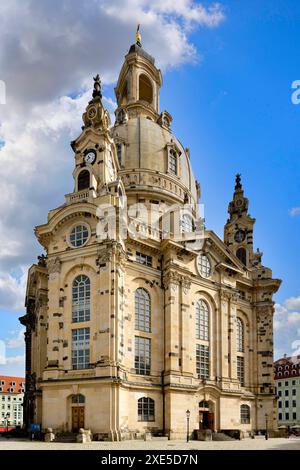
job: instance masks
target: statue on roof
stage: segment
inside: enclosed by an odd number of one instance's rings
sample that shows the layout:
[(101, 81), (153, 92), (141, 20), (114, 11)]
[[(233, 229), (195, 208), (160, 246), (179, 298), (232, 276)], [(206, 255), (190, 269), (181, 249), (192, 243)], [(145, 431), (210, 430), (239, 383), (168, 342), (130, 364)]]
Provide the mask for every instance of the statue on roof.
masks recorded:
[(97, 74), (96, 77), (93, 77), (94, 81), (94, 85), (93, 94), (92, 93), (93, 98), (99, 97), (102, 98), (101, 87), (101, 82), (99, 74)]

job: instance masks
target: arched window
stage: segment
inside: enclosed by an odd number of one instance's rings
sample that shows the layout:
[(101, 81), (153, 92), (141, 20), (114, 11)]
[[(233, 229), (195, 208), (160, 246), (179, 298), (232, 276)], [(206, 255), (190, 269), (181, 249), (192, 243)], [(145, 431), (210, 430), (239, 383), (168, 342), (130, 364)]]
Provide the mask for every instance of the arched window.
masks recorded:
[(240, 416), (241, 424), (249, 424), (250, 422), (250, 406), (246, 405), (241, 405), (240, 410)]
[(207, 303), (203, 300), (201, 299), (197, 302), (196, 307), (196, 339), (207, 341), (209, 340), (209, 309)]
[(237, 318), (237, 352), (244, 352), (244, 326), (242, 320), (239, 318)]
[(84, 190), (85, 189), (89, 189), (90, 185), (90, 174), (88, 170), (83, 170), (79, 173), (78, 178), (78, 191)]
[(155, 403), (153, 399), (147, 397), (143, 397), (138, 400), (138, 421), (155, 421)]
[(153, 98), (153, 94), (152, 85), (150, 80), (145, 74), (141, 74), (139, 77), (139, 100), (145, 101), (150, 104), (152, 104)]
[(143, 288), (138, 288), (135, 292), (135, 329), (141, 331), (147, 332), (151, 332), (151, 302), (149, 293)]
[(207, 410), (209, 410), (209, 403), (207, 401), (203, 400), (204, 401), (199, 402), (199, 408)]
[(169, 171), (177, 176), (178, 170), (177, 154), (175, 150), (171, 149), (169, 152)]
[(247, 264), (247, 259), (246, 250), (243, 248), (239, 248), (236, 253), (237, 258), (245, 265)]
[(78, 395), (72, 395), (72, 404), (84, 404), (85, 402), (85, 396), (81, 394), (76, 394)]
[(81, 322), (90, 320), (90, 280), (87, 276), (83, 275), (79, 275), (74, 279), (72, 289), (72, 322)]

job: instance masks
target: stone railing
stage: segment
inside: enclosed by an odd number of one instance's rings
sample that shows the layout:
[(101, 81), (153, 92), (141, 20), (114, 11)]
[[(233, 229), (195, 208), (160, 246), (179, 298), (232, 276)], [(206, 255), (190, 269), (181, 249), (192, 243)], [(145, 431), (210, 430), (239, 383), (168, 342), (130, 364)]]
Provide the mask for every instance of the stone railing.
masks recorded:
[(77, 202), (91, 201), (92, 197), (92, 192), (94, 191), (87, 189), (89, 190), (83, 190), (76, 192), (70, 193), (66, 195), (65, 194), (66, 202), (67, 204), (71, 204)]

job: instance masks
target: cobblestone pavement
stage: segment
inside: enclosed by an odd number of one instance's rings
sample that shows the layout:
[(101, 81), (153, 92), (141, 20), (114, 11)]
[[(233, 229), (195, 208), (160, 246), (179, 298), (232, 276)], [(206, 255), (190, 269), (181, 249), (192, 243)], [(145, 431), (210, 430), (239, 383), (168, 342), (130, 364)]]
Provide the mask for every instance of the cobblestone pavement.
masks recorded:
[(0, 450), (80, 450), (138, 450), (164, 450), (168, 451), (181, 450), (197, 450), (201, 451), (206, 450), (300, 450), (300, 438), (295, 438), (283, 439), (281, 438), (265, 440), (264, 438), (246, 439), (239, 441), (210, 442), (192, 441), (188, 443), (181, 441), (164, 441), (154, 440), (145, 442), (141, 441), (105, 442), (94, 442), (86, 444), (66, 443), (57, 443), (33, 442), (26, 440), (7, 439), (2, 437), (0, 440)]

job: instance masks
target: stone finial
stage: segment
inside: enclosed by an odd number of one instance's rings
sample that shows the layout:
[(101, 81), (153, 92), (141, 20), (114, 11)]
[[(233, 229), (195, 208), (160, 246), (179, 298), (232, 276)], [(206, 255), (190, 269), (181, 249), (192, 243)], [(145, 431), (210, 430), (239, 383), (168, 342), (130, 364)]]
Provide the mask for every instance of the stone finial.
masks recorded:
[(99, 74), (97, 74), (96, 77), (93, 77), (94, 81), (94, 85), (93, 94), (92, 93), (93, 98), (97, 98), (98, 97), (102, 98), (101, 87), (101, 82)]

